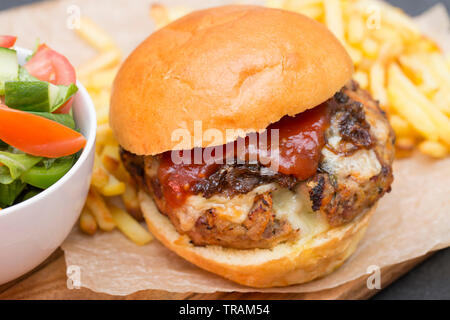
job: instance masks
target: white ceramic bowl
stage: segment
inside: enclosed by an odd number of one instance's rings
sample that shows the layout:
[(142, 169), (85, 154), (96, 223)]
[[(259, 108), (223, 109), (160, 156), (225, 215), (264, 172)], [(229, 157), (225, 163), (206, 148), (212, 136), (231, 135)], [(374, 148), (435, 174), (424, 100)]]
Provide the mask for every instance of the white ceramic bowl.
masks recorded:
[[(73, 227), (76, 222), (84, 204), (89, 187), (95, 151), (96, 117), (94, 106), (85, 88), (77, 81), (78, 92), (74, 100), (73, 109), (75, 121), (81, 132), (87, 138), (87, 143), (80, 157), (68, 173), (52, 186), (34, 197), (16, 205), (0, 211), (0, 284), (13, 280), (34, 268), (47, 258), (61, 244)], [(19, 64), (23, 64), (26, 57), (31, 51), (17, 48)]]

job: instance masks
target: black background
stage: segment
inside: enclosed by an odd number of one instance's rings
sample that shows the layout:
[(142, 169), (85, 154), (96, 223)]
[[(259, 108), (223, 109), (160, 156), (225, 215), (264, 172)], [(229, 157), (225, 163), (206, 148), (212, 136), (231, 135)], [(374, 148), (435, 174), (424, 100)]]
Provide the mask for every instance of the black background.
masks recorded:
[[(450, 299), (450, 248), (439, 251), (429, 259), (418, 266), (375, 296), (373, 299)], [(417, 15), (435, 4), (439, 2), (444, 3), (450, 13), (450, 0), (387, 0), (392, 4), (402, 8), (410, 15)], [(42, 0), (0, 0), (0, 10), (40, 1)]]

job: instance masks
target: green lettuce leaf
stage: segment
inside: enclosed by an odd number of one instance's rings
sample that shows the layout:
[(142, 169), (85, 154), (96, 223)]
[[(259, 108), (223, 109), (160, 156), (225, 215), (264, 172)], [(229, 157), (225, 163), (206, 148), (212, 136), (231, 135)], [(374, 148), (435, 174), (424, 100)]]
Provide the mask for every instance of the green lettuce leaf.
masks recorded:
[(29, 72), (24, 68), (25, 67), (19, 66), (18, 79), (20, 81), (39, 81), (38, 79), (30, 75)]
[(16, 199), (24, 189), (27, 185), (20, 180), (16, 180), (9, 184), (1, 184), (0, 182), (0, 208), (4, 208), (12, 205)]
[(56, 114), (45, 112), (28, 112), (39, 116), (40, 116), (59, 123), (72, 129), (75, 130), (76, 128), (75, 122), (72, 116), (68, 114)]
[(41, 161), (42, 157), (37, 157), (26, 154), (20, 153), (15, 153), (4, 151), (0, 151), (0, 163), (4, 164), (0, 168), (0, 184), (10, 184), (22, 175), (23, 173), (31, 168)]

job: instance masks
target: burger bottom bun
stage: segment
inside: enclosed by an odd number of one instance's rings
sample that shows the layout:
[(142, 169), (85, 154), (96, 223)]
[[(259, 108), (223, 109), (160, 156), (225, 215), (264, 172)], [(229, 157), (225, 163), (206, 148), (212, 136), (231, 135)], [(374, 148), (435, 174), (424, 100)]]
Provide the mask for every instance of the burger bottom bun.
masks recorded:
[(201, 247), (192, 245), (187, 236), (183, 236), (178, 233), (168, 218), (160, 213), (151, 198), (145, 192), (140, 191), (139, 196), (141, 208), (149, 228), (153, 235), (168, 248), (187, 260), (201, 268), (243, 285), (260, 288), (291, 285), (307, 282), (330, 273), (339, 267), (355, 250), (367, 228), (369, 220), (375, 210), (375, 206), (368, 209), (365, 213), (361, 214), (350, 223), (339, 227), (333, 228), (308, 239), (300, 239), (293, 243), (282, 243), (271, 249), (261, 249), (241, 250), (216, 246), (209, 246)]

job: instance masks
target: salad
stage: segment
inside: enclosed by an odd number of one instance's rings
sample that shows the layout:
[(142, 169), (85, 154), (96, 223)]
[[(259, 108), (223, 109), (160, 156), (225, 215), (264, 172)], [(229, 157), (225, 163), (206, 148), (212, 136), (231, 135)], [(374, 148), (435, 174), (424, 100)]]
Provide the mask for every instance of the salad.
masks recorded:
[(0, 36), (0, 208), (5, 208), (30, 198), (34, 196), (55, 183), (68, 172), (77, 160), (80, 153), (86, 143), (86, 139), (78, 132), (71, 110), (74, 96), (77, 91), (75, 70), (67, 58), (43, 44), (38, 45), (34, 53), (29, 56), (23, 66), (18, 63), (17, 52), (12, 48), (16, 40), (14, 36)]

